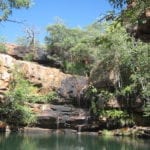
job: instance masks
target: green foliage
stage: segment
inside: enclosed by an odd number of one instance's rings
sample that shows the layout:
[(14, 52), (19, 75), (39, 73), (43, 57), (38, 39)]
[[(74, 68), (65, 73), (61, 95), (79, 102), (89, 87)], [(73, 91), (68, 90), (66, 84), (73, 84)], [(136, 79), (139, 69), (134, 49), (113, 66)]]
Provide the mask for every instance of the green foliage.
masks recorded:
[(24, 79), (22, 74), (17, 72), (14, 72), (14, 78), (11, 84), (10, 90), (8, 91), (6, 95), (6, 99), (4, 103), (1, 106), (0, 111), (3, 116), (6, 116), (7, 122), (12, 124), (19, 125), (28, 125), (36, 122), (36, 118), (34, 114), (29, 107), (25, 105), (25, 102), (29, 100), (27, 99), (32, 96), (29, 94), (35, 90), (33, 86), (32, 87), (28, 81)]
[[(118, 81), (112, 85), (114, 90), (110, 90), (108, 84), (108, 87), (95, 88), (94, 86), (89, 86), (85, 94), (85, 98), (90, 99), (91, 103), (90, 105), (91, 112), (97, 116), (101, 116), (115, 120), (119, 118), (118, 124), (134, 125), (133, 119), (129, 116), (126, 118), (123, 110), (114, 110), (116, 109), (109, 110), (105, 109), (105, 105), (106, 101), (115, 98), (123, 101), (126, 106), (126, 111), (131, 113), (133, 110), (131, 109), (137, 97), (141, 99), (145, 105), (143, 105), (144, 109), (144, 116), (149, 118), (150, 110), (149, 99), (150, 95), (149, 91), (149, 81), (150, 77), (149, 70), (149, 51), (150, 47), (149, 43), (144, 43), (140, 41), (134, 39), (134, 38), (127, 34), (126, 29), (119, 24), (118, 23), (116, 28), (115, 23), (105, 27), (105, 31), (101, 36), (96, 37), (93, 43), (97, 47), (94, 59), (95, 59), (95, 64), (94, 64), (91, 72), (90, 77), (94, 83), (94, 85), (99, 84), (99, 81), (102, 81), (104, 79), (109, 81), (109, 78), (107, 78), (109, 71), (117, 71), (117, 76), (113, 79)], [(92, 92), (94, 89), (95, 93)], [(104, 72), (104, 75), (101, 73)], [(142, 108), (142, 104), (141, 107)]]
[[(86, 99), (89, 104), (90, 109), (91, 113), (99, 118), (100, 116), (103, 117), (109, 118), (110, 117), (109, 112), (109, 110), (105, 109), (105, 108), (107, 101), (114, 98), (114, 94), (106, 90), (100, 89), (95, 88), (92, 84), (86, 89), (86, 91), (84, 97)], [(113, 115), (113, 111), (115, 114), (115, 110), (110, 110), (110, 114), (111, 112)], [(124, 112), (122, 111), (120, 110), (120, 112)], [(117, 113), (117, 110), (116, 111)]]
[[(99, 52), (97, 56), (101, 61), (102, 66), (107, 66), (107, 68), (102, 68), (105, 70), (109, 67), (113, 66), (118, 72), (118, 84), (115, 85), (115, 89), (116, 89), (114, 93), (116, 93), (119, 95), (128, 96), (131, 100), (131, 96), (136, 95), (140, 95), (143, 100), (148, 98), (150, 96), (148, 91), (149, 77), (149, 60), (148, 52), (150, 48), (150, 44), (144, 43), (140, 41), (135, 41), (135, 39), (129, 36), (124, 28), (118, 25), (118, 27), (114, 29), (114, 26), (110, 26), (106, 31), (106, 32), (103, 36), (96, 39), (97, 45), (99, 44)], [(97, 66), (97, 70), (99, 66), (97, 62), (96, 61), (95, 69)], [(98, 78), (97, 76), (94, 78)], [(95, 77), (90, 77), (93, 78)]]
[(108, 128), (114, 128), (129, 126), (133, 126), (135, 123), (133, 119), (126, 111), (116, 109), (112, 109), (110, 110), (103, 110), (99, 111), (99, 119), (101, 120), (102, 118), (106, 118), (107, 122), (106, 123)]
[(110, 137), (108, 136), (113, 136), (115, 134), (113, 132), (106, 129), (102, 130), (102, 135), (106, 136)]
[(31, 51), (30, 53), (28, 53), (22, 58), (27, 61), (32, 61), (34, 59), (34, 55)]
[(7, 49), (5, 45), (5, 41), (3, 37), (0, 37), (0, 52), (2, 53), (6, 53), (7, 51)]
[(85, 91), (84, 94), (84, 100), (86, 100), (88, 107), (90, 107), (91, 112), (96, 115), (97, 111), (96, 103), (97, 99), (98, 91), (92, 84), (89, 84), (89, 85)]
[[(97, 107), (98, 103), (98, 99), (103, 102), (103, 108), (105, 102), (110, 99), (116, 97), (121, 97), (121, 98), (127, 106), (129, 112), (133, 110), (130, 110), (130, 108), (137, 96), (141, 98), (142, 100), (147, 102), (148, 100), (150, 96), (149, 93), (149, 65), (148, 61), (149, 57), (148, 53), (150, 46), (148, 43), (144, 43), (138, 40), (136, 40), (127, 33), (125, 28), (120, 23), (116, 22), (112, 22), (111, 24), (105, 24), (95, 23), (88, 27), (83, 30), (78, 28), (74, 29), (69, 28), (63, 24), (56, 24), (49, 26), (47, 30), (49, 34), (46, 38), (49, 56), (56, 58), (61, 61), (64, 65), (64, 72), (82, 75), (90, 75), (91, 81), (95, 83), (95, 84), (104, 79), (109, 80), (109, 73), (112, 71), (116, 72), (117, 75), (111, 80), (116, 80), (116, 83), (112, 83), (106, 87), (101, 88), (97, 89), (91, 85), (87, 90), (85, 94), (85, 99), (88, 99), (88, 102), (91, 106), (91, 111), (98, 116), (99, 108)], [(144, 112), (148, 114), (147, 108), (147, 104), (145, 106), (146, 108)], [(119, 8), (122, 5), (117, 4)], [(108, 89), (112, 86), (112, 88)]]
[(127, 2), (131, 1), (129, 0), (109, 0), (109, 1), (115, 8), (119, 8), (117, 7), (122, 8), (126, 3), (127, 5)]
[(98, 109), (95, 101), (91, 101), (91, 108), (90, 108), (92, 113), (96, 116), (99, 115), (99, 109)]
[(129, 115), (125, 112), (121, 110), (118, 110), (115, 109), (111, 110), (106, 110), (104, 113), (104, 115), (108, 118), (116, 119), (125, 118), (129, 117)]
[(30, 6), (31, 2), (31, 0), (4, 0), (6, 1), (3, 0), (1, 1), (0, 2), (0, 13), (1, 11), (0, 18), (0, 23), (2, 21), (6, 21), (8, 18), (10, 14), (12, 14), (13, 9), (19, 9), (23, 7), (28, 8)]
[(28, 96), (29, 98), (31, 94), (32, 93), (36, 92), (36, 88), (33, 87), (29, 82), (30, 81), (25, 80), (25, 79), (22, 73), (20, 73), (16, 71), (14, 72), (13, 73), (13, 79), (11, 83), (10, 90), (7, 94), (8, 94), (8, 98), (12, 100), (10, 101), (14, 101), (14, 100), (19, 102), (23, 102), (28, 100)]
[(145, 106), (144, 111), (144, 117), (149, 117), (150, 119), (150, 100), (148, 99)]
[(88, 74), (89, 70), (87, 69), (90, 69), (86, 66), (84, 66), (86, 65), (80, 62), (70, 63), (72, 62), (66, 62), (68, 63), (65, 62), (64, 68), (65, 66), (66, 73), (76, 74), (80, 75), (84, 75)]
[(144, 117), (149, 117), (150, 119), (150, 83), (147, 83), (147, 87), (146, 85), (142, 92), (142, 94), (146, 101), (145, 100), (144, 113)]
[(100, 95), (98, 96), (102, 98), (106, 100), (104, 101), (107, 101), (111, 99), (112, 98), (114, 98), (114, 94), (110, 92), (107, 90), (100, 90), (98, 95)]
[(0, 43), (0, 52), (2, 53), (6, 53), (7, 50), (4, 44), (2, 43)]
[(150, 8), (150, 1), (148, 0), (107, 0), (115, 7), (113, 8), (119, 9), (117, 8), (121, 9), (120, 15), (118, 16), (117, 17), (118, 20), (121, 20), (127, 22), (128, 20), (128, 23), (136, 23), (136, 22), (140, 23), (144, 23), (145, 19), (145, 13), (148, 8)]
[(26, 105), (27, 102), (42, 103), (47, 103), (57, 98), (57, 94), (54, 92), (49, 92), (48, 94), (42, 95), (38, 94), (37, 92), (37, 88), (35, 87), (24, 78), (23, 74), (20, 73), (16, 71), (13, 74), (13, 79), (10, 86), (10, 90), (6, 93), (6, 99), (4, 103), (0, 105), (0, 112), (2, 116), (4, 116), (7, 122), (12, 124), (19, 125), (31, 125), (35, 123), (36, 121), (36, 117), (34, 113), (32, 111), (30, 107)]
[(11, 124), (16, 125), (30, 125), (35, 123), (36, 121), (36, 117), (34, 113), (32, 112), (30, 108), (24, 105), (19, 103), (20, 102), (12, 101), (12, 99), (7, 99), (7, 102), (3, 103), (3, 104), (0, 109), (0, 112), (2, 116), (5, 116), (5, 121)]
[(44, 103), (50, 102), (55, 99), (57, 98), (57, 96), (56, 92), (52, 91), (47, 94), (41, 95), (42, 94), (38, 94), (38, 89), (32, 85), (29, 81), (24, 78), (24, 75), (18, 72), (14, 72), (14, 78), (11, 84), (10, 90), (7, 94), (9, 99), (11, 99), (11, 101), (26, 102)]
[(129, 118), (129, 115), (126, 111), (114, 109), (107, 110), (107, 109), (103, 107), (104, 108), (100, 108), (96, 102), (95, 101), (91, 101), (91, 109), (92, 113), (100, 118), (113, 119), (111, 120), (120, 119), (124, 119)]
[(32, 95), (27, 97), (27, 101), (31, 103), (49, 103), (55, 101), (58, 97), (57, 93), (54, 91), (52, 91), (44, 95), (40, 95), (32, 94)]
[(83, 75), (88, 75), (93, 63), (96, 51), (96, 47), (94, 45), (94, 39), (98, 36), (100, 35), (101, 25), (97, 23), (93, 24), (85, 29), (75, 28), (74, 29), (66, 27), (64, 24), (56, 23), (56, 24), (48, 26), (47, 30), (49, 34), (45, 39), (46, 39), (46, 43), (48, 48), (48, 51), (49, 55), (53, 57), (62, 62), (63, 62), (64, 66), (64, 71), (68, 73)]

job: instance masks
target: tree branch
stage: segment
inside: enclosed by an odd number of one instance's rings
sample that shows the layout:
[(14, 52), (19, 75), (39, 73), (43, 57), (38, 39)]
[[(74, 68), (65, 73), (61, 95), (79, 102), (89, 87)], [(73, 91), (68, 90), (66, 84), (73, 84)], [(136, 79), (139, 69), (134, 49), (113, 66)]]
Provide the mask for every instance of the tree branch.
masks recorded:
[(20, 21), (8, 19), (4, 20), (6, 21), (16, 23), (20, 24), (24, 24), (25, 21)]

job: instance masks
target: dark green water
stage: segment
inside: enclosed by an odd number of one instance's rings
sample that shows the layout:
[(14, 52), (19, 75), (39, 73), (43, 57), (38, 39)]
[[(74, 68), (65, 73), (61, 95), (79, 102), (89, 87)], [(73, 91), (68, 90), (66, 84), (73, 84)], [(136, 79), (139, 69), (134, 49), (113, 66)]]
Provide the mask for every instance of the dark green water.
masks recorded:
[(113, 137), (106, 137), (96, 136), (84, 135), (68, 134), (70, 135), (64, 134), (43, 135), (33, 134), (24, 135), (16, 134), (9, 134), (11, 135), (0, 134), (0, 150), (150, 150), (150, 140), (133, 139), (129, 138)]

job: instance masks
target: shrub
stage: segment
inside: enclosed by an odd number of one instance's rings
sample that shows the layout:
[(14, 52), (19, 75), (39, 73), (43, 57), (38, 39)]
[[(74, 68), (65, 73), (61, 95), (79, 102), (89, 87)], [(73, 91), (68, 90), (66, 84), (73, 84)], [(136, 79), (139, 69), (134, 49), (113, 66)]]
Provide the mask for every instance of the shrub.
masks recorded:
[(27, 54), (23, 57), (24, 60), (29, 61), (33, 61), (34, 57), (34, 54), (31, 52)]
[(0, 52), (2, 53), (6, 53), (7, 51), (7, 49), (5, 45), (6, 44), (0, 43)]
[(30, 108), (22, 104), (22, 105), (14, 101), (9, 100), (9, 102), (7, 99), (7, 103), (4, 103), (3, 106), (1, 106), (0, 112), (2, 116), (4, 116), (7, 122), (7, 123), (15, 125), (31, 125), (35, 123), (36, 123), (36, 117), (35, 115)]
[(57, 100), (57, 93), (53, 91), (50, 92), (44, 95), (34, 94), (32, 95), (28, 95), (27, 100), (28, 102), (33, 103), (49, 103), (55, 100), (56, 98)]
[(41, 95), (37, 93), (37, 88), (27, 81), (21, 73), (15, 72), (14, 72), (13, 76), (14, 78), (11, 83), (10, 88), (10, 89), (6, 94), (6, 99), (4, 103), (0, 105), (0, 113), (7, 121), (9, 123), (16, 125), (30, 125), (36, 123), (36, 117), (34, 113), (32, 111), (30, 107), (26, 105), (26, 102), (32, 102), (45, 103), (50, 102), (57, 97), (57, 94), (55, 92), (51, 92), (45, 95)]

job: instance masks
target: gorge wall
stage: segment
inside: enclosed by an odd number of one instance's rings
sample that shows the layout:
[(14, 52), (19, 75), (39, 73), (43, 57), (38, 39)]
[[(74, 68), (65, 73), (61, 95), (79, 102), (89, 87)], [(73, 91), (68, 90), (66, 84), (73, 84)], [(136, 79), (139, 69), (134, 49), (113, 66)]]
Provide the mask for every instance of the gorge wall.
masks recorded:
[(74, 99), (80, 101), (80, 93), (81, 95), (83, 89), (88, 85), (88, 78), (80, 76), (71, 75), (69, 74), (65, 74), (58, 69), (54, 68), (48, 67), (43, 66), (36, 63), (18, 60), (17, 60), (10, 56), (5, 54), (0, 54), (0, 101), (2, 104), (5, 100), (5, 95), (8, 90), (9, 90), (10, 84), (13, 78), (13, 73), (15, 72), (19, 72), (23, 73), (26, 79), (27, 80), (39, 89), (38, 92), (42, 93), (40, 94), (45, 94), (51, 91), (56, 91), (59, 96), (59, 98), (57, 102), (57, 105), (53, 104), (41, 104), (25, 103), (36, 113), (38, 121), (36, 125), (36, 126), (44, 128), (49, 128), (53, 129), (60, 128), (69, 128), (78, 130), (78, 128), (83, 127), (82, 129), (87, 130), (91, 129), (94, 130), (98, 128), (95, 124), (95, 127), (91, 121), (91, 119), (90, 114), (88, 109), (78, 108), (72, 105), (72, 101), (70, 101)]

